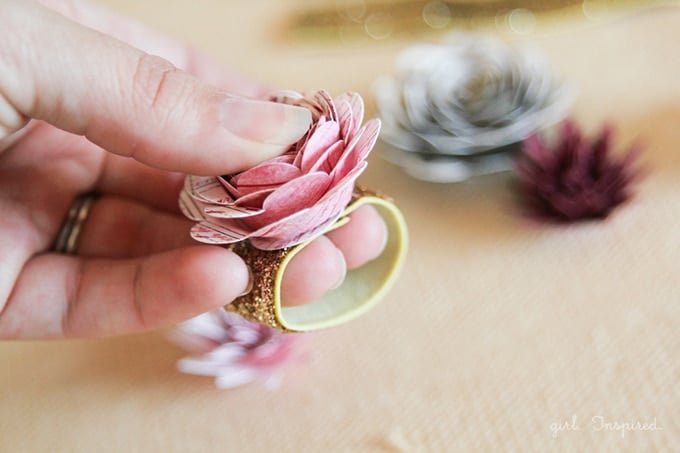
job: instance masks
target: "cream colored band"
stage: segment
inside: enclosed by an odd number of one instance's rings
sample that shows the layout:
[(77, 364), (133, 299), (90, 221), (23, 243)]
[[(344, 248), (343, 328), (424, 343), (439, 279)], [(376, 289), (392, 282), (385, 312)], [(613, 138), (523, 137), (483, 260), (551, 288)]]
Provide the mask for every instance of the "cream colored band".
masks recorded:
[(259, 322), (285, 331), (300, 332), (316, 330), (335, 326), (349, 321), (363, 314), (378, 302), (392, 286), (404, 262), (407, 249), (408, 238), (406, 225), (403, 216), (399, 210), (390, 200), (373, 192), (363, 189), (356, 189), (352, 200), (336, 223), (321, 234), (323, 234), (348, 222), (347, 216), (362, 205), (370, 204), (375, 207), (386, 223), (388, 230), (388, 241), (384, 251), (378, 258), (359, 268), (348, 271), (344, 283), (338, 288), (329, 292), (322, 298), (311, 303), (294, 307), (282, 307), (280, 297), (281, 282), (287, 266), (291, 259), (311, 241), (309, 241), (288, 249), (265, 251), (253, 248), (246, 242), (236, 244), (233, 248), (251, 267), (254, 279), (252, 291), (224, 307), (241, 315), (247, 319)]

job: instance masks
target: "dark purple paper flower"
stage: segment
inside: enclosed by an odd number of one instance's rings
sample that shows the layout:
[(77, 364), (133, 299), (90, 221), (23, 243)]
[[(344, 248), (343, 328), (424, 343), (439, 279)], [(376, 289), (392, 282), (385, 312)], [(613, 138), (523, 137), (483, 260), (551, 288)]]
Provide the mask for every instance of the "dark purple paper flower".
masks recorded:
[(522, 152), (517, 160), (518, 189), (522, 203), (532, 216), (555, 221), (568, 222), (589, 218), (605, 218), (618, 206), (631, 197), (631, 184), (640, 174), (638, 164), (639, 149), (633, 146), (620, 160), (611, 155), (611, 140), (613, 129), (609, 126), (604, 127), (596, 139), (591, 141), (586, 138), (572, 121), (567, 121), (561, 126), (556, 144), (550, 145), (536, 134), (524, 141)]

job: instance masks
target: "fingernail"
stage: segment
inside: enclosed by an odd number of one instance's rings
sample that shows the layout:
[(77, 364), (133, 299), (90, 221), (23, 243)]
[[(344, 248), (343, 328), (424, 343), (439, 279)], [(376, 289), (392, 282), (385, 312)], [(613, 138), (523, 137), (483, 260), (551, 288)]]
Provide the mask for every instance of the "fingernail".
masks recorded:
[(341, 262), (341, 267), (343, 271), (339, 279), (336, 283), (331, 289), (332, 290), (339, 288), (343, 283), (345, 279), (347, 272), (347, 268), (344, 256), (340, 250), (336, 248), (337, 255), (337, 259)]
[(224, 127), (233, 134), (247, 140), (268, 144), (279, 145), (289, 145), (301, 138), (309, 128), (311, 123), (311, 112), (306, 108), (259, 100), (231, 97), (224, 100), (221, 107), (221, 120)]
[(245, 289), (238, 297), (240, 297), (244, 296), (248, 294), (252, 291), (254, 284), (254, 276), (250, 266), (246, 266), (246, 267), (248, 271), (248, 282)]

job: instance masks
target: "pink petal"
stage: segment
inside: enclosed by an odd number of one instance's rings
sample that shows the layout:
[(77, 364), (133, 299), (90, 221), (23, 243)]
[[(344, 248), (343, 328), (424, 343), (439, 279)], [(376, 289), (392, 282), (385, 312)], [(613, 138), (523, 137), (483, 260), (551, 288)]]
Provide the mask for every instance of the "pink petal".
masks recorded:
[(267, 250), (277, 249), (296, 245), (317, 235), (335, 222), (351, 199), (353, 189), (353, 185), (348, 184), (342, 187), (338, 187), (327, 193), (320, 201), (310, 208), (300, 211), (251, 233), (250, 241), (256, 247)]
[(331, 145), (309, 170), (311, 172), (322, 171), (325, 173), (330, 174), (333, 169), (337, 164), (345, 149), (345, 142), (342, 140), (338, 140), (335, 144)]
[(267, 161), (233, 177), (230, 182), (241, 191), (246, 187), (268, 187), (280, 185), (300, 175), (300, 169), (297, 167), (288, 163)]
[(236, 227), (233, 223), (229, 224), (227, 219), (220, 224), (209, 222), (202, 222), (193, 226), (191, 230), (191, 236), (196, 240), (203, 243), (214, 244), (228, 244), (237, 242), (246, 239), (249, 233), (241, 228)]
[(203, 212), (205, 205), (194, 198), (188, 193), (184, 190), (180, 193), (179, 202), (179, 206), (183, 214), (188, 218), (194, 221), (200, 221), (205, 219), (205, 216)]
[(233, 199), (225, 189), (217, 177), (187, 176), (185, 180), (184, 189), (192, 195), (192, 196), (200, 201), (208, 203), (223, 204), (231, 203)]
[(338, 114), (333, 100), (330, 94), (325, 90), (319, 90), (314, 94), (314, 98), (317, 104), (321, 106), (324, 115), (331, 120), (336, 121), (338, 120)]
[(303, 94), (292, 91), (282, 91), (273, 95), (270, 99), (275, 102), (285, 103), (290, 105), (294, 105), (307, 108), (312, 112), (313, 121), (317, 121), (320, 117), (324, 116), (332, 120), (337, 121), (338, 117), (332, 98), (327, 91), (322, 90), (311, 93), (307, 93)]
[[(263, 250), (275, 250), (294, 246), (313, 238), (318, 235), (336, 221), (337, 217), (330, 218), (320, 223), (317, 219), (301, 218), (299, 223), (292, 220), (287, 219), (274, 227), (268, 232), (268, 235), (256, 236), (251, 236), (249, 240), (254, 247)], [(313, 229), (305, 230), (301, 229), (302, 226), (309, 225), (316, 225)]]
[(265, 210), (258, 208), (240, 207), (235, 205), (231, 205), (227, 206), (209, 206), (204, 209), (205, 215), (212, 218), (241, 218), (253, 216), (261, 213)]
[(334, 223), (340, 213), (335, 216), (325, 217), (321, 213), (310, 208), (299, 212), (289, 217), (283, 219), (262, 229), (262, 233), (254, 232), (250, 239), (251, 244), (259, 249), (268, 250), (273, 250), (293, 246), (303, 242), (319, 234), (333, 223)]
[(232, 203), (221, 205), (201, 203), (195, 200), (189, 203), (191, 200), (184, 199), (180, 193), (180, 208), (185, 215), (191, 219), (196, 221), (205, 220), (209, 217), (218, 219), (237, 218), (241, 218), (253, 216), (263, 212), (262, 206), (267, 196), (273, 192), (276, 188), (268, 188), (255, 191), (238, 198)]
[(321, 173), (310, 173), (288, 183), (271, 193), (265, 201), (263, 205), (264, 209), (263, 213), (252, 217), (243, 219), (244, 224), (256, 231), (273, 223), (279, 220), (311, 206), (319, 200), (328, 189), (330, 178), (327, 174)]
[(315, 131), (328, 121), (323, 115), (318, 121), (314, 122), (310, 128), (305, 136), (297, 142), (296, 147), (296, 154), (293, 163), (296, 167), (301, 167), (302, 165), (303, 150), (306, 148), (310, 138), (317, 132)]
[(335, 103), (337, 107), (339, 118), (343, 138), (348, 142), (353, 138), (360, 126), (363, 120), (364, 110), (363, 98), (357, 93), (349, 92), (341, 95), (336, 98)]
[(347, 143), (351, 140), (355, 126), (355, 124), (350, 104), (346, 101), (342, 101), (337, 104), (340, 126), (341, 124), (341, 136)]
[(256, 208), (261, 208), (267, 196), (276, 190), (276, 188), (269, 188), (254, 192), (250, 193), (239, 198), (234, 202), (235, 206), (243, 207)]
[(329, 121), (318, 127), (310, 137), (305, 147), (301, 152), (302, 158), (301, 167), (302, 173), (308, 173), (317, 161), (329, 147), (339, 140), (340, 127), (338, 123), (334, 121)]
[(268, 196), (263, 205), (265, 212), (253, 217), (244, 220), (251, 228), (260, 228), (315, 204), (323, 195), (327, 191), (330, 184), (330, 178), (327, 174), (318, 172), (319, 173), (309, 173), (287, 183), (277, 189)]
[(377, 119), (372, 119), (363, 126), (347, 147), (344, 153), (331, 173), (334, 183), (340, 180), (361, 162), (365, 160), (374, 146), (379, 134), (380, 128), (380, 121)]
[(229, 176), (219, 176), (216, 178), (229, 194), (235, 199), (242, 196), (242, 195), (238, 189), (230, 183), (229, 178)]
[(304, 98), (300, 100), (298, 105), (309, 108), (312, 112), (313, 120), (316, 121), (321, 117), (325, 116), (327, 118), (331, 120), (337, 121), (337, 112), (332, 98), (328, 92), (324, 90), (320, 90), (312, 93), (305, 93)]
[(329, 186), (329, 176), (320, 172), (306, 174), (294, 180), (290, 181), (277, 189), (264, 201), (264, 208), (267, 210), (277, 209), (283, 206), (288, 206), (295, 207), (299, 210), (310, 206), (321, 198)]
[(303, 94), (296, 91), (290, 90), (280, 90), (270, 96), (270, 100), (274, 102), (287, 104), (294, 105), (299, 105), (299, 102), (304, 98)]
[(339, 181), (333, 183), (334, 190), (338, 187), (343, 187), (348, 184), (354, 185), (354, 181), (360, 176), (367, 167), (368, 163), (364, 161), (354, 168), (348, 173), (342, 177)]
[(267, 160), (268, 163), (274, 162), (292, 164), (295, 158), (296, 154), (297, 153), (289, 151), (284, 154)]

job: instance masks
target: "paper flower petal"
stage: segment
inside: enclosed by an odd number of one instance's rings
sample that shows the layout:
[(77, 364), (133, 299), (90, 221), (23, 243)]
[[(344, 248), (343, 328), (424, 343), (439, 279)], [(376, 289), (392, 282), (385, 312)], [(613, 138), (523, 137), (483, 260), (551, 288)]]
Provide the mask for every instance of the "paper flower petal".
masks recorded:
[(277, 186), (297, 177), (301, 175), (301, 170), (297, 167), (288, 163), (274, 161), (272, 162), (266, 162), (244, 172), (239, 174), (231, 180), (231, 184), (238, 186), (242, 193), (244, 188), (253, 188), (253, 191), (264, 188), (268, 188)]

